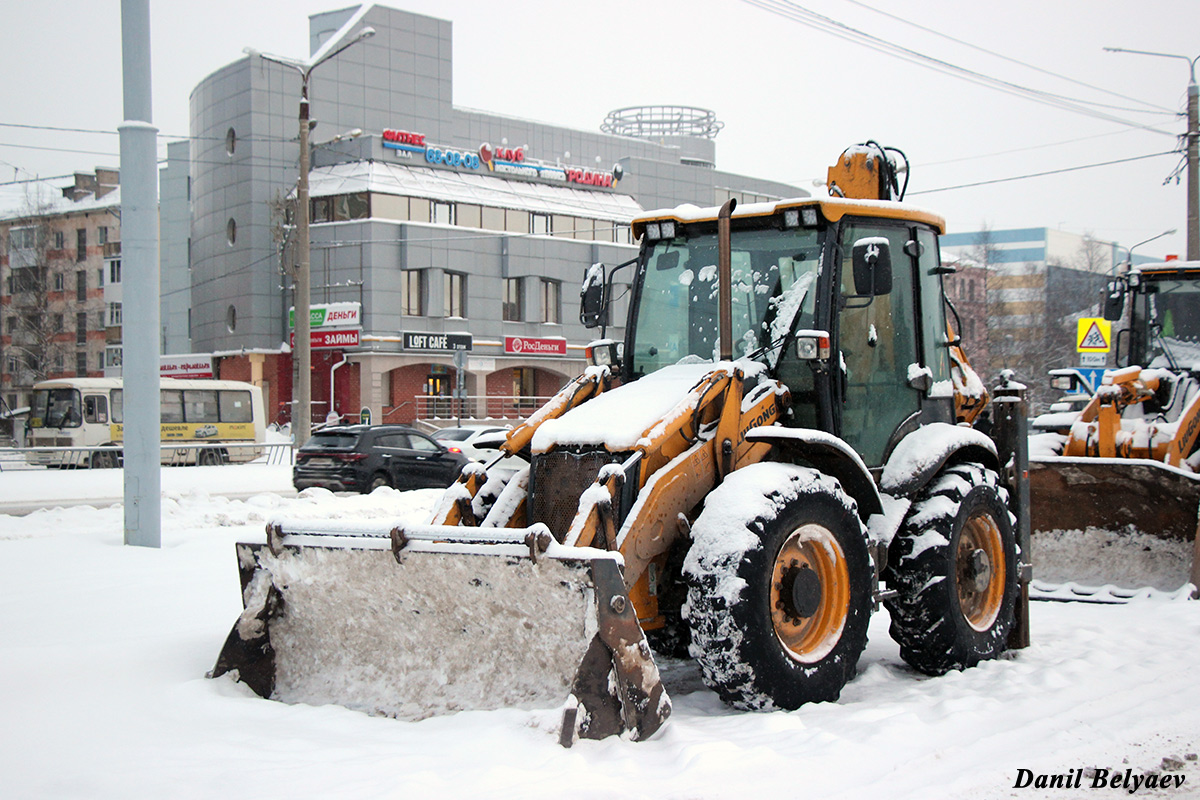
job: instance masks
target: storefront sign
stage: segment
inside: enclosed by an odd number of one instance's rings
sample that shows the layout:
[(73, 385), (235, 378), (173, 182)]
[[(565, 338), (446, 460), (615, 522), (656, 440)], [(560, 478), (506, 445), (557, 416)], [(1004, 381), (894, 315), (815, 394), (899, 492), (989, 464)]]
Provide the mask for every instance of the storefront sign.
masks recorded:
[(524, 149), (503, 147), (494, 148), (488, 143), (482, 143), (479, 148), (479, 158), (491, 168), (494, 163), (507, 163), (514, 164), (523, 162), (525, 158)]
[(421, 134), (398, 130), (388, 129), (384, 129), (382, 136), (385, 146), (400, 145), (406, 145), (421, 149), (425, 149), (425, 134)]
[(203, 355), (186, 355), (182, 356), (160, 356), (160, 376), (166, 378), (214, 378), (213, 362), (211, 356)]
[(505, 352), (509, 354), (526, 355), (544, 355), (565, 356), (567, 353), (566, 338), (545, 338), (505, 336)]
[(407, 350), (414, 350), (438, 352), (459, 351), (470, 351), (473, 347), (473, 336), (468, 333), (430, 333), (404, 332), (403, 337), (403, 348)]
[[(320, 304), (310, 306), (310, 328), (331, 327), (338, 327), (343, 328), (361, 325), (361, 304), (356, 302), (346, 302), (342, 303)], [(294, 329), (294, 308), (289, 308), (289, 315), (288, 319), (289, 329)]]
[(452, 150), (444, 150), (429, 146), (425, 151), (425, 160), (431, 164), (440, 164), (452, 167), (458, 167), (476, 170), (480, 168), (481, 162), (478, 154)]
[(570, 183), (611, 188), (614, 184), (613, 174), (609, 173), (598, 173), (582, 169), (568, 168), (566, 171), (566, 180)]
[[(310, 348), (315, 349), (333, 349), (360, 346), (360, 328), (345, 330), (324, 329), (310, 331)], [(295, 337), (294, 331), (289, 338), (290, 345), (294, 346)]]

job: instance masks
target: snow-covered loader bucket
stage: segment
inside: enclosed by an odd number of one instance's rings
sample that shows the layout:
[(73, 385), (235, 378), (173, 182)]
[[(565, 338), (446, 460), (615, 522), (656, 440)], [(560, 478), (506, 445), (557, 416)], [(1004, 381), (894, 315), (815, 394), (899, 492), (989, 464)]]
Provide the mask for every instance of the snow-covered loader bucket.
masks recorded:
[(411, 720), (471, 709), (564, 707), (560, 742), (569, 747), (576, 737), (596, 739), (618, 734), (643, 741), (668, 718), (671, 706), (623, 583), (620, 556), (603, 550), (560, 546), (542, 524), (522, 529), (488, 529), (436, 526), (373, 526), (308, 522), (268, 524), (266, 544), (238, 543), (237, 550), (245, 609), (233, 627), (209, 677), (230, 673), (261, 696), (289, 703), (338, 704), (369, 713)]

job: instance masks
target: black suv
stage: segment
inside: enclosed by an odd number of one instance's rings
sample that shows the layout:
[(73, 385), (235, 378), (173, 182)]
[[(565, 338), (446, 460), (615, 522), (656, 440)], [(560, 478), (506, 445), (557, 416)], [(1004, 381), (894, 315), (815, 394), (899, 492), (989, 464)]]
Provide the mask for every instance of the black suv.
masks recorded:
[(337, 491), (342, 490), (369, 492), (380, 486), (407, 489), (446, 487), (454, 482), (462, 468), (471, 460), (455, 447), (446, 447), (413, 428), (396, 425), (367, 426), (356, 425), (329, 428), (314, 432), (309, 441), (298, 451), (293, 473), (293, 484), (299, 490), (315, 486)]

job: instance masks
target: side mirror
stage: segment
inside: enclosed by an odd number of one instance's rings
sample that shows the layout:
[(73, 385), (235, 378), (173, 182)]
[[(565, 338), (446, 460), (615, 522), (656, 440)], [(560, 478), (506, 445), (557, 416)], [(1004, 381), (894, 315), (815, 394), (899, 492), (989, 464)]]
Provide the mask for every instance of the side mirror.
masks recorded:
[(587, 271), (581, 290), (580, 313), (580, 323), (589, 329), (598, 327), (607, 323), (606, 270), (602, 263), (596, 263)]
[(854, 242), (852, 253), (853, 274), (856, 294), (869, 297), (890, 294), (892, 287), (892, 270), (889, 241), (884, 237), (867, 237)]
[(1109, 321), (1119, 321), (1122, 316), (1126, 291), (1125, 280), (1117, 279), (1109, 284), (1109, 291), (1106, 297), (1104, 309), (1104, 318)]

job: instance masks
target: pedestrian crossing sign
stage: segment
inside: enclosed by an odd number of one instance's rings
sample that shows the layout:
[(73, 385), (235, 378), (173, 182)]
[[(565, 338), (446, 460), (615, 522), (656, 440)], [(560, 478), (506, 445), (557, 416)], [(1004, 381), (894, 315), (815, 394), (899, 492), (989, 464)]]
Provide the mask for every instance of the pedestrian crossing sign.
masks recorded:
[(1106, 353), (1110, 351), (1111, 341), (1111, 324), (1108, 320), (1101, 318), (1082, 318), (1078, 320), (1077, 335), (1077, 353)]

